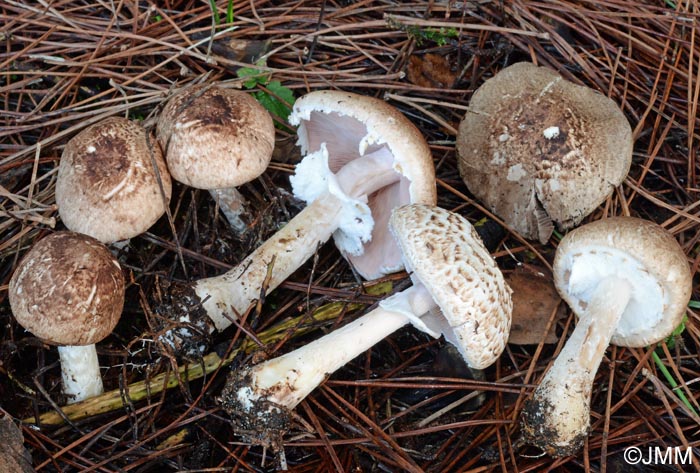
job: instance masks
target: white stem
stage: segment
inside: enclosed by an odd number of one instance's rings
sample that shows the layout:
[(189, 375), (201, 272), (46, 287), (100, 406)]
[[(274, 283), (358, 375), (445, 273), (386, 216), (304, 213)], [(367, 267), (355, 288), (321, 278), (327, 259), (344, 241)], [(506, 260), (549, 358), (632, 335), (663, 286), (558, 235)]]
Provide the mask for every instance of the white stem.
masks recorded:
[(400, 180), (401, 175), (393, 169), (393, 157), (382, 150), (368, 154), (359, 159), (352, 160), (345, 165), (336, 173), (336, 177), (341, 187), (346, 194), (352, 197), (357, 198), (364, 195), (369, 195), (377, 190), (389, 185)]
[(91, 397), (99, 395), (103, 393), (103, 386), (95, 344), (82, 346), (59, 346), (58, 349), (62, 373), (63, 389), (69, 404), (75, 403)]
[(412, 314), (401, 311), (388, 310), (381, 306), (350, 323), (294, 351), (252, 367), (246, 374), (246, 380), (250, 380), (249, 384), (239, 389), (237, 396), (243, 407), (252, 408), (253, 402), (263, 397), (276, 404), (292, 409), (322, 382), (325, 378), (386, 337), (411, 321), (412, 317), (419, 317), (437, 306), (428, 292), (422, 285), (415, 285), (392, 297), (403, 300), (398, 306), (405, 304), (411, 308)]
[(319, 198), (305, 208), (269, 239), (228, 272), (220, 276), (204, 279), (195, 283), (194, 290), (199, 297), (205, 310), (217, 329), (221, 331), (230, 326), (234, 319), (245, 312), (253, 301), (259, 299), (261, 289), (265, 284), (269, 265), (273, 264), (271, 277), (267, 283), (267, 292), (273, 290), (316, 252), (317, 248), (329, 239), (337, 227), (342, 203), (337, 197), (328, 194)]
[[(261, 288), (266, 285), (267, 293), (272, 291), (315, 253), (320, 245), (327, 241), (338, 227), (345, 202), (330, 192), (326, 192), (311, 203), (274, 235), (230, 271), (220, 276), (200, 280), (195, 284), (194, 289), (209, 317), (219, 331), (229, 327), (237, 316), (244, 313), (253, 301), (259, 299)], [(373, 192), (398, 179), (398, 174), (389, 166), (384, 165), (380, 159), (369, 156), (351, 162), (338, 172), (338, 182), (343, 188), (352, 189), (348, 197), (356, 198)], [(356, 174), (361, 167), (370, 167), (372, 171), (363, 170), (366, 176), (372, 174), (376, 177), (363, 180)], [(272, 262), (273, 268), (268, 282), (268, 267)]]
[(234, 231), (240, 234), (246, 230), (247, 226), (240, 216), (244, 211), (246, 203), (245, 199), (239, 191), (234, 187), (229, 188), (215, 189), (209, 191), (213, 199), (218, 202), (219, 208), (224, 215)]
[(124, 251), (127, 249), (130, 242), (130, 239), (123, 239), (125, 240), (120, 240), (109, 243), (110, 248), (111, 247), (112, 252), (116, 257), (120, 251)]
[(530, 442), (546, 450), (550, 455), (557, 456), (569, 455), (579, 449), (588, 431), (590, 416), (590, 397), (595, 376), (603, 357), (631, 295), (631, 287), (625, 280), (615, 277), (607, 277), (600, 282), (592, 293), (585, 311), (581, 316), (574, 331), (552, 366), (536, 389), (524, 415), (524, 433)]

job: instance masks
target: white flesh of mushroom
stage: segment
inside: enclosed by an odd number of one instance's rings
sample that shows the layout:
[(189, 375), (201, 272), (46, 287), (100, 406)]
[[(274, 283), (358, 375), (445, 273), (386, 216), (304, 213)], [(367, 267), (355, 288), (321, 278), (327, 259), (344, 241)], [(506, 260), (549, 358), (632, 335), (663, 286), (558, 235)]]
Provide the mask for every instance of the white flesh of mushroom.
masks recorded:
[[(249, 384), (240, 388), (237, 394), (239, 403), (250, 410), (261, 397), (279, 406), (292, 409), (325, 380), (325, 378), (406, 324), (416, 321), (416, 325), (424, 327), (419, 318), (438, 306), (423, 285), (417, 284), (380, 303), (379, 307), (350, 323), (294, 351), (252, 367), (246, 375)], [(410, 310), (402, 309), (409, 306)]]
[(610, 277), (603, 280), (591, 295), (585, 315), (579, 320), (574, 331), (552, 366), (536, 389), (533, 401), (544, 410), (540, 422), (548, 426), (548, 432), (553, 433), (549, 442), (557, 450), (561, 449), (566, 450), (575, 445), (575, 451), (580, 447), (580, 443), (588, 431), (590, 415), (590, 398), (596, 373), (630, 296), (630, 285), (623, 279)]
[[(204, 308), (217, 330), (223, 330), (232, 324), (231, 313), (237, 316), (244, 313), (253, 301), (259, 298), (268, 274), (268, 266), (272, 265), (271, 277), (267, 282), (267, 290), (271, 291), (314, 254), (318, 247), (329, 239), (340, 227), (351, 243), (347, 246), (361, 252), (362, 242), (369, 239), (373, 225), (371, 212), (365, 203), (367, 195), (398, 180), (400, 175), (393, 169), (389, 157), (382, 154), (366, 156), (353, 160), (335, 174), (326, 169), (324, 174), (307, 175), (304, 179), (317, 185), (322, 181), (327, 189), (318, 193), (311, 203), (274, 235), (230, 271), (220, 276), (197, 281), (194, 288)], [(328, 160), (324, 146), (320, 151), (307, 157), (297, 170), (297, 176), (302, 176), (306, 168), (317, 170)], [(358, 179), (365, 167), (375, 170), (372, 179)]]
[(415, 269), (412, 274), (413, 286), (380, 302), (379, 307), (358, 319), (292, 352), (234, 374), (223, 393), (222, 402), (227, 410), (235, 415), (263, 416), (273, 424), (282, 409), (292, 409), (332, 373), (395, 331), (409, 323), (434, 337), (444, 334), (447, 340), (455, 345), (467, 363), (474, 368), (484, 368), (492, 364), (504, 349), (510, 324), (511, 303), (509, 290), (493, 260), (470, 224), (461, 216), (436, 207), (409, 205), (395, 210), (391, 222), (393, 231), (402, 250), (406, 267)]
[(58, 349), (60, 360), (64, 393), (69, 404), (81, 401), (91, 397), (99, 395), (103, 393), (103, 386), (95, 344), (82, 346), (59, 346)]

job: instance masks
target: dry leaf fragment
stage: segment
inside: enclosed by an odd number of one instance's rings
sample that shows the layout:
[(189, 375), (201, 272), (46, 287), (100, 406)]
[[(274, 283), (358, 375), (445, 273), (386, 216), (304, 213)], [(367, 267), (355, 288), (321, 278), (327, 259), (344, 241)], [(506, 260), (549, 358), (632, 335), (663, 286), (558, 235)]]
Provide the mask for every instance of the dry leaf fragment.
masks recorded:
[(15, 425), (10, 416), (0, 409), (0, 472), (11, 472), (26, 473), (35, 471), (32, 466), (31, 455), (23, 446), (23, 436), (20, 429)]
[(451, 88), (457, 79), (458, 70), (453, 70), (446, 56), (430, 53), (424, 54), (414, 54), (410, 57), (407, 69), (407, 76), (409, 81), (421, 87), (434, 88)]
[(564, 308), (559, 304), (561, 300), (551, 280), (545, 278), (542, 274), (530, 269), (519, 267), (505, 277), (512, 290), (513, 309), (511, 330), (508, 343), (519, 345), (538, 344), (544, 337), (544, 343), (549, 344), (556, 343), (558, 339), (555, 329), (556, 323), (552, 324), (549, 331), (545, 334), (545, 329), (553, 311), (557, 309), (556, 322), (563, 314)]

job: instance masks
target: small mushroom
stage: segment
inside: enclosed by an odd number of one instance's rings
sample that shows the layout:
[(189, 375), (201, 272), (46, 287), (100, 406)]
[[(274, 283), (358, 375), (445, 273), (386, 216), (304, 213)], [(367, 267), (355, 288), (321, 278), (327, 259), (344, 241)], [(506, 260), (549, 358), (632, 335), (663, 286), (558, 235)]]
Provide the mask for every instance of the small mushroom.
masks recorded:
[(568, 82), (552, 70), (523, 62), (507, 67), (485, 82), (472, 96), (469, 109), (460, 125), (457, 146), (460, 173), (470, 192), (515, 230), (527, 238), (536, 239), (543, 243), (549, 239), (556, 223), (560, 229), (572, 228), (604, 201), (623, 180), (630, 169), (633, 143), (630, 125), (614, 101), (591, 89)]
[(643, 347), (666, 338), (681, 322), (692, 291), (692, 278), (684, 252), (672, 236), (655, 223), (631, 217), (614, 217), (584, 225), (567, 234), (558, 246), (553, 267), (555, 286), (579, 319), (574, 332), (524, 408), (522, 422), (524, 441), (539, 447), (551, 456), (565, 456), (575, 453), (582, 445), (589, 429), (590, 399), (594, 378), (605, 351), (610, 343), (625, 347)]
[[(149, 140), (146, 132), (141, 125), (120, 117), (110, 117), (86, 128), (71, 139), (65, 146), (59, 165), (55, 193), (60, 216), (68, 229), (91, 236), (105, 243), (127, 240), (145, 231), (163, 215), (171, 194), (171, 180), (160, 148), (155, 141)], [(162, 185), (162, 195), (159, 179)]]
[(241, 233), (248, 227), (240, 216), (244, 209), (245, 200), (236, 187), (253, 180), (265, 171), (270, 161), (274, 147), (275, 131), (271, 115), (249, 94), (238, 90), (228, 89), (213, 85), (198, 85), (183, 90), (172, 97), (165, 106), (157, 122), (157, 137), (165, 153), (168, 167), (174, 180), (192, 187), (208, 190), (235, 231)]
[(395, 331), (409, 323), (435, 337), (442, 335), (454, 345), (470, 367), (480, 369), (491, 365), (503, 351), (507, 342), (512, 307), (510, 291), (501, 273), (470, 223), (459, 215), (437, 207), (412, 204), (395, 209), (391, 217), (390, 226), (402, 253), (405, 266), (411, 273), (413, 286), (380, 302), (378, 308), (335, 331), (294, 351), (244, 370), (232, 374), (221, 396), (222, 405), (235, 418), (241, 418), (244, 430), (261, 425), (268, 427), (283, 424), (278, 417), (285, 416), (329, 375)]
[(64, 392), (70, 404), (103, 393), (103, 388), (95, 345), (112, 332), (120, 317), (124, 303), (125, 283), (119, 264), (106, 247), (93, 237), (73, 232), (57, 232), (46, 237), (36, 243), (20, 262), (9, 283), (9, 300), (12, 311), (18, 323), (46, 343), (57, 346), (60, 357)]
[[(175, 320), (191, 323), (207, 334), (213, 331), (225, 329), (257, 299), (263, 286), (268, 292), (274, 289), (317, 251), (318, 246), (334, 235), (337, 247), (352, 263), (359, 274), (370, 279), (403, 269), (400, 252), (387, 230), (391, 209), (409, 203), (435, 204), (436, 198), (435, 176), (430, 149), (418, 129), (398, 111), (381, 100), (340, 91), (317, 91), (296, 100), (290, 121), (298, 126), (299, 142), (305, 155), (291, 179), (294, 194), (309, 204), (278, 232), (231, 270), (223, 275), (196, 281), (173, 308)], [(181, 331), (175, 336), (182, 340), (188, 338), (190, 331)], [(268, 266), (273, 267), (268, 279)]]

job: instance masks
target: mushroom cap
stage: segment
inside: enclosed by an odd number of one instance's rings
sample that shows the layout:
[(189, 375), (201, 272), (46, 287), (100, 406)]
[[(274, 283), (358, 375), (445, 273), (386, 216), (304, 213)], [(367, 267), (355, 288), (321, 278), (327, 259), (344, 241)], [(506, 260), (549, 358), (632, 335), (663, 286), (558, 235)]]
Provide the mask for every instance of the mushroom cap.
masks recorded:
[(107, 248), (97, 240), (86, 235), (66, 231), (54, 233), (37, 242), (20, 262), (9, 283), (9, 301), (17, 322), (37, 337), (50, 344), (63, 346), (88, 345), (97, 343), (111, 333), (120, 318), (124, 302), (125, 282), (119, 264)]
[(589, 88), (571, 83), (552, 70), (524, 62), (507, 67), (486, 82), (473, 94), (468, 111), (460, 124), (457, 145), (460, 172), (469, 190), (510, 226), (525, 237), (546, 242), (551, 234), (554, 221), (562, 230), (573, 227), (605, 200), (615, 187), (620, 184), (629, 171), (633, 146), (631, 128), (626, 118), (614, 101)]
[[(371, 210), (374, 223), (371, 240), (365, 244), (362, 255), (345, 255), (359, 273), (370, 280), (402, 269), (403, 265), (400, 252), (388, 230), (388, 223), (392, 208), (411, 203), (435, 205), (437, 197), (434, 168), (431, 151), (420, 130), (396, 108), (379, 99), (337, 90), (323, 90), (309, 93), (296, 100), (289, 120), (291, 124), (298, 125), (298, 142), (304, 154), (316, 152), (324, 145), (328, 155), (328, 168), (334, 173), (351, 160), (373, 153), (392, 157), (394, 170), (402, 175), (399, 181), (383, 188), (369, 196), (367, 204)], [(340, 248), (339, 235), (335, 234), (335, 239)]]
[(406, 267), (412, 274), (414, 281), (423, 284), (443, 312), (441, 317), (425, 317), (421, 319), (430, 328), (443, 333), (448, 341), (455, 345), (469, 365), (474, 368), (484, 368), (495, 362), (505, 348), (510, 330), (512, 307), (511, 292), (502, 274), (472, 225), (460, 215), (434, 206), (412, 204), (401, 207), (393, 211), (390, 223), (392, 231), (403, 253)]
[(617, 346), (640, 347), (654, 343), (670, 335), (681, 322), (692, 292), (692, 277), (685, 254), (673, 236), (655, 223), (632, 217), (612, 217), (584, 225), (568, 233), (558, 246), (553, 267), (555, 284), (562, 297), (577, 315), (582, 315), (586, 307), (588, 297), (600, 280), (606, 277), (614, 277), (626, 280), (631, 285), (631, 298), (625, 309), (611, 342)]
[(156, 129), (157, 137), (165, 153), (168, 166), (174, 179), (191, 187), (209, 190), (239, 186), (254, 179), (263, 173), (269, 164), (275, 144), (275, 131), (273, 121), (269, 113), (249, 94), (241, 91), (209, 85), (198, 85), (183, 90), (172, 97), (165, 106), (159, 117)]
[(105, 243), (128, 239), (144, 232), (159, 219), (165, 211), (165, 203), (162, 198), (158, 178), (152, 165), (151, 155), (157, 166), (166, 200), (169, 201), (171, 193), (171, 180), (160, 148), (154, 140), (149, 141), (143, 126), (121, 117), (110, 117), (86, 128), (66, 143), (59, 165), (55, 193), (60, 216), (68, 229), (91, 236)]

